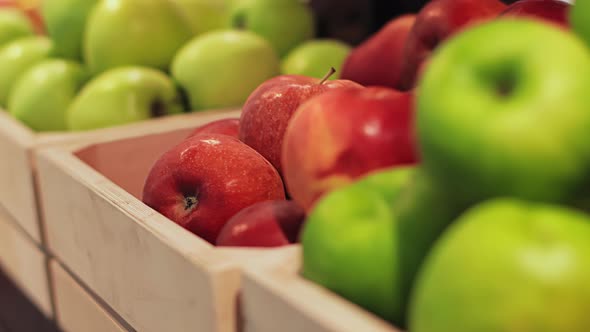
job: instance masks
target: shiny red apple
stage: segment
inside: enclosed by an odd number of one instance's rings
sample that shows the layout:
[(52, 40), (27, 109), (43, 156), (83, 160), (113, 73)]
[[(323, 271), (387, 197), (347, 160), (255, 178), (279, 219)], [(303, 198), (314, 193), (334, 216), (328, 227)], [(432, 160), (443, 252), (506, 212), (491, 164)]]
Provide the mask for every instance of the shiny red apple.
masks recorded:
[(211, 122), (197, 128), (187, 137), (189, 138), (201, 134), (221, 134), (228, 135), (233, 137), (238, 138), (239, 126), (239, 118), (228, 118), (226, 119), (222, 119)]
[(366, 86), (384, 86), (398, 89), (403, 52), (407, 37), (416, 19), (416, 15), (406, 15), (393, 19), (376, 33), (352, 51), (344, 62), (340, 78), (351, 80)]
[(234, 215), (243, 209), (258, 202), (269, 200), (285, 199), (284, 187), (279, 175), (272, 165), (255, 151), (235, 138), (220, 134), (201, 134), (185, 140), (167, 152), (158, 159), (151, 170), (145, 183), (143, 194), (143, 202), (186, 229), (210, 242), (214, 243), (223, 225)]
[(281, 162), (281, 152), (284, 134), (287, 126), (295, 110), (304, 102), (310, 98), (328, 91), (345, 87), (362, 88), (359, 84), (346, 80), (336, 80), (318, 79), (310, 77), (297, 75), (282, 75), (268, 80), (259, 86), (249, 97), (243, 106), (240, 121), (239, 139), (257, 151), (275, 166), (279, 173), (283, 175), (283, 168)]
[(400, 90), (410, 90), (416, 86), (423, 62), (427, 61), (433, 51), (444, 41), (461, 30), (478, 23), (494, 19), (506, 8), (505, 4), (498, 0), (432, 0), (419, 13), (406, 41), (401, 69)]
[(330, 91), (311, 99), (299, 108), (290, 122), (285, 134), (282, 156), (282, 162), (284, 169), (284, 181), (291, 198), (308, 211), (319, 197), (328, 192), (347, 184), (371, 171), (401, 165), (415, 164), (418, 159), (414, 131), (413, 94), (382, 87), (370, 87), (362, 89), (349, 88)]
[(276, 200), (257, 203), (244, 209), (232, 217), (225, 225), (218, 236), (216, 244), (220, 246), (272, 247), (284, 246), (298, 242), (300, 231), (305, 217), (305, 213), (303, 209), (293, 201), (281, 200)]
[[(522, 0), (514, 3), (507, 8), (500, 16), (505, 17), (524, 17), (543, 20), (557, 25), (569, 29), (568, 14), (572, 5), (564, 1), (556, 0)], [(581, 0), (585, 2), (589, 0)]]

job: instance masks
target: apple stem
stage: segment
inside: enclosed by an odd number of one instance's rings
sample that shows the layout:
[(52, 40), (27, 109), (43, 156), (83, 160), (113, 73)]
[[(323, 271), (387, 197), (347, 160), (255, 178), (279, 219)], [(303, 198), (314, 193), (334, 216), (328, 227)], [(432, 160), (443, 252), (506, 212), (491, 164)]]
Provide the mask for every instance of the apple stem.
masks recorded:
[(329, 71), (322, 79), (319, 83), (319, 85), (321, 85), (327, 81), (336, 71), (332, 66)]

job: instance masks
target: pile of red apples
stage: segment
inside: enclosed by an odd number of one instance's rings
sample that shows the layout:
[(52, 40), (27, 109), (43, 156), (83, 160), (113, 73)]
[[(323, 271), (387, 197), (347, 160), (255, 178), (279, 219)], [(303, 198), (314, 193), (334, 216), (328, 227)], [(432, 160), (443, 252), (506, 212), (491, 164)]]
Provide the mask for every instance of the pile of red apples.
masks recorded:
[(223, 246), (273, 247), (296, 243), (307, 213), (322, 195), (348, 184), (372, 171), (399, 166), (417, 164), (419, 160), (414, 133), (414, 104), (415, 88), (432, 52), (449, 37), (468, 27), (507, 15), (532, 17), (548, 21), (568, 29), (567, 18), (568, 3), (556, 0), (522, 0), (508, 7), (499, 0), (431, 0), (418, 14), (396, 17), (370, 38), (353, 50), (344, 64), (340, 79), (330, 81), (331, 69), (326, 67), (327, 76), (323, 78), (287, 75), (271, 78), (253, 91), (243, 106), (240, 118), (220, 120), (198, 128), (182, 142), (165, 153), (154, 165), (146, 181), (143, 196), (144, 202), (181, 226), (213, 244)]

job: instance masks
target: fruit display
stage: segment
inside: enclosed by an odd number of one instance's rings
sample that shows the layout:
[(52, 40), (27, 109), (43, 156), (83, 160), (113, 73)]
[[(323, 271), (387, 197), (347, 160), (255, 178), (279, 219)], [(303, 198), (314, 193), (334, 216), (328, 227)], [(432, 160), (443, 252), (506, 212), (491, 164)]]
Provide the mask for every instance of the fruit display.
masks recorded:
[[(208, 193), (187, 190), (181, 182), (172, 187), (184, 193), (184, 199), (160, 197), (161, 202), (175, 202), (176, 207), (159, 207), (153, 201), (153, 184), (147, 181), (144, 201), (190, 231), (220, 246), (270, 247), (301, 243), (303, 256), (301, 276), (360, 306), (397, 327), (417, 332), (522, 331), (587, 331), (590, 321), (583, 313), (590, 310), (586, 281), (590, 276), (585, 237), (590, 232), (587, 180), (590, 158), (590, 100), (586, 91), (590, 85), (590, 54), (585, 23), (590, 17), (584, 2), (574, 5), (548, 0), (521, 0), (509, 6), (497, 1), (433, 0), (416, 14), (395, 18), (368, 40), (351, 49), (344, 62), (342, 75), (331, 80), (299, 75), (278, 75), (257, 86), (243, 105), (241, 118), (224, 120), (237, 126), (237, 139), (271, 165), (284, 186), (284, 197), (248, 203), (215, 220), (217, 240), (188, 225), (186, 195), (208, 212)], [(184, 151), (207, 130), (208, 124), (170, 151)], [(152, 172), (161, 172), (171, 155), (164, 155)], [(211, 125), (212, 130), (226, 130), (222, 121)], [(274, 193), (276, 186), (266, 185), (266, 194)], [(236, 193), (226, 186), (224, 196)], [(234, 130), (228, 129), (228, 137), (236, 138)], [(164, 172), (175, 172), (172, 165)]]
[[(75, 131), (105, 128), (149, 119), (162, 115), (223, 109), (239, 108), (259, 85), (283, 72), (309, 76), (319, 79), (332, 67), (336, 68), (335, 80), (352, 45), (333, 39), (316, 39), (316, 24), (313, 8), (297, 0), (45, 0), (41, 1), (4, 1), (0, 7), (0, 106), (35, 131)], [(70, 72), (34, 68), (44, 60), (67, 62), (78, 67), (85, 74), (83, 79)], [(53, 100), (40, 107), (36, 107), (44, 95)], [(49, 97), (51, 90), (60, 90), (67, 85), (66, 92)], [(138, 103), (127, 102), (141, 95)], [(11, 111), (10, 104), (20, 108)], [(11, 90), (18, 84), (18, 93)], [(42, 85), (40, 75), (45, 77)]]
[[(383, 325), (410, 332), (590, 332), (590, 188), (590, 11), (589, 1), (531, 0), (430, 0), (417, 12), (400, 14), (357, 45), (319, 36), (312, 6), (300, 0), (45, 0), (41, 8), (47, 33), (39, 33), (18, 9), (0, 10), (0, 26), (8, 27), (0, 35), (0, 107), (35, 131), (81, 131), (117, 126), (164, 116), (217, 109), (236, 109), (236, 113), (198, 126), (149, 137), (148, 143), (162, 139), (157, 149), (151, 147), (150, 163), (142, 161), (146, 174), (133, 180), (144, 186), (132, 195), (146, 215), (158, 217), (141, 226), (156, 238), (165, 232), (155, 231), (161, 221), (190, 239), (200, 240), (204, 251), (225, 264), (234, 264), (235, 248), (258, 248), (247, 253), (281, 252), (280, 247), (295, 247), (298, 261), (279, 273), (295, 273), (303, 294), (319, 293), (362, 311)], [(182, 258), (199, 261), (200, 248)], [(124, 142), (134, 149), (141, 137)]]

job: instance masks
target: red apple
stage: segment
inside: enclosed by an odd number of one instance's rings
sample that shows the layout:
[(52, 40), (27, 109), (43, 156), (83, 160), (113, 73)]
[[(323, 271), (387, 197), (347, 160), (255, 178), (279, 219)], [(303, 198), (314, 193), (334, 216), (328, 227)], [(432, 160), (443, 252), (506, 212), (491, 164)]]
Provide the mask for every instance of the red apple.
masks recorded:
[(211, 122), (195, 129), (188, 137), (189, 138), (201, 134), (221, 134), (228, 135), (233, 137), (238, 138), (239, 126), (239, 118), (228, 118)]
[(216, 243), (219, 246), (273, 247), (282, 246), (298, 242), (300, 230), (305, 217), (305, 213), (303, 209), (293, 201), (281, 200), (276, 200), (257, 203), (244, 209), (232, 217), (225, 225), (220, 233)]
[(416, 19), (416, 15), (404, 15), (391, 21), (375, 34), (352, 51), (344, 62), (340, 78), (351, 80), (366, 86), (371, 86), (376, 85), (389, 87), (397, 89), (399, 85), (400, 71), (404, 46), (408, 35)]
[(312, 97), (330, 90), (346, 87), (362, 88), (359, 84), (346, 80), (328, 80), (296, 75), (282, 75), (268, 80), (259, 86), (249, 97), (243, 107), (240, 120), (239, 138), (245, 143), (252, 147), (273, 164), (281, 175), (283, 170), (281, 163), (281, 152), (284, 133), (291, 117), (300, 104)]
[(418, 72), (423, 62), (429, 58), (431, 53), (436, 49), (438, 45), (461, 30), (478, 23), (496, 18), (507, 6), (498, 0), (432, 0), (419, 13), (406, 41), (401, 69), (400, 89), (407, 90), (414, 88), (418, 79)]
[(556, 0), (522, 0), (516, 2), (508, 7), (500, 16), (507, 16), (524, 17), (540, 19), (557, 25), (569, 29), (568, 15), (571, 5), (567, 2)]
[(285, 198), (283, 183), (275, 168), (255, 151), (235, 138), (220, 134), (202, 134), (185, 140), (161, 156), (151, 170), (145, 183), (143, 194), (143, 200), (146, 204), (183, 227), (212, 243), (215, 241), (223, 225), (235, 214), (245, 208), (258, 202)]
[(299, 108), (290, 122), (286, 131), (282, 154), (285, 183), (290, 196), (308, 212), (315, 201), (325, 193), (347, 184), (371, 171), (400, 165), (415, 164), (418, 158), (414, 136), (413, 94), (382, 87), (371, 87), (363, 89), (340, 89), (328, 92), (309, 100)]

